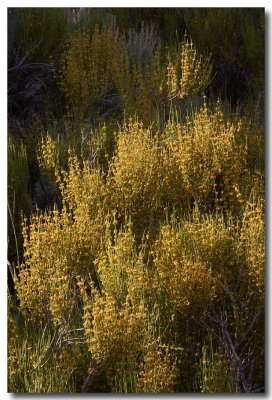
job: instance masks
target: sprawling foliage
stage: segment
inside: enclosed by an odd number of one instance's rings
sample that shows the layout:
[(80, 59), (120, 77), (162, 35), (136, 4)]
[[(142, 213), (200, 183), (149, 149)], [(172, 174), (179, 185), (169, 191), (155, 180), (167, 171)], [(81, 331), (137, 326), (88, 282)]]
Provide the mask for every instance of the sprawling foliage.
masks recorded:
[[(120, 392), (124, 393), (217, 392), (256, 392), (264, 390), (264, 145), (262, 115), (257, 106), (252, 114), (230, 108), (225, 100), (201, 94), (213, 84), (211, 56), (206, 56), (207, 42), (202, 43), (203, 55), (186, 33), (179, 44), (167, 42), (165, 35), (173, 42), (171, 23), (161, 36), (159, 28), (164, 21), (172, 22), (169, 13), (163, 18), (158, 9), (155, 19), (148, 21), (148, 12), (138, 11), (145, 20), (137, 28), (132, 11), (75, 9), (70, 16), (63, 11), (57, 15), (63, 23), (67, 16), (67, 30), (60, 26), (62, 44), (54, 49), (50, 66), (62, 106), (56, 114), (46, 114), (41, 123), (23, 124), (20, 133), (26, 145), (9, 143), (9, 202), (13, 218), (23, 210), (25, 217), (21, 228), (12, 222), (11, 234), (23, 235), (23, 249), (17, 249), (16, 269), (12, 276), (16, 288), (9, 293), (9, 392)], [(177, 10), (174, 22), (183, 18), (198, 41), (197, 19), (201, 13)], [(28, 216), (23, 200), (28, 194), (28, 166), (26, 153), (31, 159), (30, 168), (32, 210)], [(256, 37), (251, 32), (253, 17), (244, 23), (240, 38)], [(216, 14), (228, 21), (229, 13), (210, 11), (206, 15), (217, 27)], [(19, 11), (19, 22), (31, 20), (37, 15)], [(32, 36), (30, 26), (25, 32), (24, 40)], [(222, 32), (225, 45), (231, 39)], [(260, 81), (259, 69), (254, 91)], [(248, 56), (250, 43), (243, 49)], [(33, 164), (39, 172), (33, 177)]]

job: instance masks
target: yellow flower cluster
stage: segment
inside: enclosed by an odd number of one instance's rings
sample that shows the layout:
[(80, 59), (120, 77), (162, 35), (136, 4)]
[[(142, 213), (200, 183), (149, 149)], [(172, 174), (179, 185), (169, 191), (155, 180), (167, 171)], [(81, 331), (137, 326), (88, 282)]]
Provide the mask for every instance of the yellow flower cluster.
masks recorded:
[(234, 271), (232, 270), (235, 266), (236, 256), (236, 248), (238, 241), (237, 230), (237, 226), (231, 217), (227, 220), (222, 214), (216, 214), (212, 216), (201, 216), (198, 211), (194, 212), (192, 220), (184, 223), (183, 226), (183, 231), (185, 239), (188, 244), (186, 251), (189, 254), (194, 257), (194, 259), (209, 266), (215, 279), (229, 280)]
[(142, 364), (140, 369), (138, 383), (138, 388), (137, 388), (140, 393), (170, 393), (175, 391), (175, 385), (177, 382), (178, 374), (178, 370), (176, 362), (173, 359), (170, 348), (166, 347), (159, 343), (154, 343), (156, 344), (151, 346), (146, 353)]
[(56, 177), (60, 166), (60, 161), (58, 144), (50, 135), (46, 135), (46, 136), (42, 138), (40, 145), (38, 147), (37, 157), (41, 171), (51, 181), (55, 182)]
[(58, 176), (58, 182), (62, 191), (64, 207), (61, 212), (54, 210), (45, 215), (33, 215), (29, 228), (25, 225), (23, 229), (25, 263), (20, 266), (19, 280), (16, 285), (22, 310), (29, 313), (31, 318), (41, 318), (45, 316), (52, 317), (54, 322), (61, 321), (69, 316), (69, 312), (76, 298), (75, 276), (94, 273), (94, 259), (100, 248), (102, 231), (103, 203), (104, 196), (102, 180), (98, 170), (90, 169), (87, 164), (81, 170), (78, 159), (70, 156), (68, 172)]
[(166, 81), (163, 86), (167, 92), (167, 97), (170, 99), (178, 98), (182, 99), (191, 96), (199, 91), (209, 84), (212, 67), (210, 59), (204, 60), (203, 56), (199, 55), (192, 41), (185, 35), (184, 39), (177, 54), (175, 56), (173, 61), (169, 56), (167, 68)]
[(96, 260), (98, 278), (100, 282), (102, 291), (111, 295), (119, 305), (124, 304), (128, 295), (131, 303), (138, 306), (144, 298), (144, 293), (147, 283), (144, 276), (145, 272), (145, 267), (142, 254), (137, 254), (136, 246), (130, 223), (118, 232), (115, 219), (113, 237), (112, 236), (111, 224), (107, 223), (104, 239), (104, 245), (105, 249), (101, 251)]
[(126, 116), (132, 117), (136, 114), (147, 125), (155, 114), (159, 104), (166, 103), (176, 97), (182, 99), (198, 92), (209, 83), (211, 68), (210, 60), (205, 61), (198, 54), (192, 42), (186, 36), (174, 58), (174, 61), (164, 62), (159, 52), (155, 50), (150, 61), (140, 62), (131, 65), (128, 46), (125, 36), (111, 26), (100, 28), (96, 26), (93, 35), (86, 31), (73, 33), (67, 43), (66, 49), (62, 55), (60, 75), (60, 86), (69, 102), (85, 114), (95, 102), (102, 99), (110, 89), (114, 88), (120, 99)]
[(119, 308), (115, 300), (109, 293), (102, 296), (96, 293), (93, 300), (89, 299), (85, 305), (84, 324), (87, 341), (92, 358), (99, 364), (102, 364), (106, 371), (108, 379), (113, 380), (115, 373), (119, 370), (133, 370), (137, 365), (137, 361), (143, 350), (144, 339), (145, 317), (144, 307), (142, 303), (137, 307), (132, 307), (128, 298), (121, 309)]
[(117, 140), (116, 154), (111, 165), (113, 183), (119, 196), (119, 203), (123, 210), (128, 210), (130, 214), (145, 212), (147, 214), (153, 211), (159, 206), (162, 187), (162, 164), (159, 155), (159, 144), (157, 136), (153, 136), (150, 129), (144, 129), (141, 123), (131, 121), (118, 133)]
[[(23, 310), (28, 310), (33, 318), (49, 313), (56, 321), (60, 320), (72, 303), (75, 296), (75, 275), (96, 274), (102, 288), (121, 304), (129, 293), (133, 300), (137, 293), (142, 299), (145, 290), (144, 277), (146, 270), (141, 253), (135, 257), (134, 235), (138, 231), (137, 223), (141, 225), (141, 233), (148, 223), (164, 213), (163, 208), (169, 204), (178, 209), (182, 205), (183, 214), (190, 210), (189, 200), (193, 197), (202, 213), (205, 200), (207, 205), (216, 189), (217, 179), (221, 180), (220, 193), (216, 194), (227, 210), (231, 210), (231, 195), (235, 196), (236, 204), (244, 204), (239, 186), (246, 165), (247, 145), (241, 141), (242, 125), (239, 121), (235, 124), (225, 121), (219, 103), (213, 113), (205, 103), (203, 109), (184, 124), (167, 124), (165, 135), (156, 134), (136, 121), (131, 120), (116, 134), (116, 151), (107, 176), (88, 161), (81, 161), (69, 152), (68, 169), (60, 171), (56, 143), (48, 136), (42, 144), (41, 164), (47, 170), (54, 171), (61, 193), (64, 207), (62, 212), (52, 211), (47, 215), (33, 216), (30, 226), (24, 228), (25, 263), (21, 266), (17, 288)], [(233, 222), (226, 224), (224, 217), (215, 216), (201, 218), (195, 215), (193, 220), (183, 224), (183, 231), (176, 231), (167, 225), (161, 231), (161, 236), (153, 250), (155, 270), (153, 285), (158, 288), (158, 292), (165, 290), (171, 304), (182, 312), (202, 304), (202, 298), (210, 299), (213, 295), (214, 276), (226, 277), (226, 272), (231, 273), (236, 255), (236, 228)], [(246, 238), (245, 253), (252, 272), (256, 263), (261, 277), (263, 255), (254, 254), (254, 239), (257, 247), (262, 236), (261, 213), (254, 219), (245, 216), (242, 237)], [(112, 239), (110, 227), (104, 228), (117, 209), (118, 217), (123, 224), (127, 215), (132, 219), (134, 234), (131, 229), (122, 231), (117, 225)], [(253, 227), (258, 224), (259, 236), (253, 235)], [(201, 290), (196, 290), (201, 281), (205, 282)], [(191, 248), (184, 246), (185, 242), (190, 243)], [(263, 283), (259, 280), (260, 289)]]
[[(153, 250), (155, 271), (152, 285), (162, 300), (160, 300), (167, 303), (170, 310), (179, 312), (180, 314), (189, 315), (193, 313), (200, 316), (208, 302), (214, 297), (214, 281), (210, 265), (192, 258), (192, 254), (186, 254), (186, 232), (177, 226), (172, 226), (167, 224), (161, 228), (161, 236), (156, 242)], [(194, 226), (189, 226), (192, 231)]]
[(57, 180), (61, 191), (63, 202), (74, 215), (76, 220), (81, 221), (84, 225), (84, 219), (88, 218), (88, 222), (97, 221), (105, 214), (106, 214), (110, 195), (111, 197), (111, 188), (106, 183), (104, 175), (99, 169), (92, 166), (88, 160), (82, 162), (70, 153), (67, 171), (62, 171)]
[[(67, 169), (61, 169), (57, 144), (49, 137), (42, 142), (40, 164), (54, 175), (62, 196), (62, 210), (33, 215), (28, 226), (23, 227), (24, 251), (24, 263), (20, 265), (16, 287), (22, 313), (34, 321), (47, 320), (56, 326), (60, 323), (68, 324), (72, 312), (80, 302), (79, 318), (83, 317), (86, 344), (89, 350), (91, 363), (90, 375), (94, 375), (97, 365), (105, 372), (107, 382), (114, 391), (129, 387), (138, 392), (172, 392), (182, 382), (177, 382), (179, 371), (170, 346), (182, 345), (191, 357), (191, 331), (187, 334), (182, 331), (181, 325), (199, 331), (193, 324), (205, 321), (209, 305), (225, 302), (226, 291), (239, 285), (239, 294), (246, 296), (250, 292), (261, 308), (264, 297), (264, 249), (263, 176), (248, 154), (247, 137), (249, 131), (236, 116), (231, 122), (226, 121), (219, 102), (213, 111), (205, 103), (202, 109), (182, 123), (168, 123), (163, 132), (157, 132), (151, 125), (148, 129), (136, 120), (131, 119), (115, 134), (116, 146), (114, 154), (108, 162), (108, 173), (104, 172), (97, 161), (75, 157), (69, 149)], [(11, 351), (11, 366), (16, 363)], [(250, 296), (246, 303), (253, 308)]]
[(25, 263), (20, 266), (19, 279), (16, 285), (22, 311), (28, 313), (31, 319), (41, 319), (49, 315), (56, 321), (62, 320), (70, 309), (73, 296), (72, 281), (70, 274), (69, 262), (72, 255), (70, 251), (72, 243), (75, 242), (76, 238), (71, 227), (72, 221), (69, 215), (64, 212), (60, 215), (57, 211), (53, 211), (52, 215), (42, 216), (33, 216), (30, 227), (24, 226), (23, 229)]
[(242, 133), (242, 125), (240, 121), (235, 124), (225, 120), (221, 107), (218, 101), (215, 111), (211, 111), (205, 102), (203, 108), (191, 118), (189, 116), (185, 124), (168, 124), (167, 133), (169, 146), (172, 151), (173, 157), (180, 172), (184, 188), (197, 202), (199, 206), (204, 204), (211, 195), (213, 193), (219, 206), (235, 204), (243, 204), (243, 198), (239, 186), (241, 175), (246, 165), (246, 157), (247, 151), (245, 142), (241, 144), (240, 137)]
[(240, 233), (240, 249), (246, 260), (246, 270), (244, 271), (245, 278), (249, 279), (249, 283), (252, 293), (256, 296), (257, 294), (256, 300), (262, 307), (264, 300), (264, 287), (265, 283), (264, 278), (265, 248), (264, 236), (265, 230), (264, 223), (265, 225), (264, 216), (264, 206), (262, 197), (256, 195), (253, 190), (251, 194), (250, 198), (247, 202), (244, 213)]

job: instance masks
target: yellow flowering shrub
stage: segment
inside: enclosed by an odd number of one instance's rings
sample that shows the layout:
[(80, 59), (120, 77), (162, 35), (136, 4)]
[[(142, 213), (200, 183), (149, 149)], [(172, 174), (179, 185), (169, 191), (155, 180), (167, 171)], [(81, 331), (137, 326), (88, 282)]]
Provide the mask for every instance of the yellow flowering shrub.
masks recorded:
[[(211, 58), (201, 55), (187, 34), (178, 46), (171, 39), (167, 48), (166, 28), (160, 38), (152, 22), (154, 18), (161, 25), (183, 21), (183, 10), (173, 19), (170, 14), (162, 17), (157, 10), (131, 13), (145, 19), (141, 29), (137, 21), (126, 21), (138, 31), (117, 28), (115, 17), (121, 12), (115, 9), (94, 11), (80, 8), (70, 10), (70, 33), (59, 59), (49, 58), (50, 65), (17, 63), (9, 70), (38, 68), (47, 83), (58, 76), (62, 97), (57, 93), (54, 81), (48, 87), (48, 95), (56, 94), (56, 103), (46, 104), (56, 117), (45, 110), (42, 121), (34, 122), (31, 135), (31, 108), (19, 110), (11, 97), (9, 108), (26, 117), (25, 127), (11, 121), (13, 133), (26, 139), (31, 175), (36, 166), (40, 168), (31, 181), (32, 202), (48, 208), (43, 211), (35, 210), (22, 227), (22, 263), (16, 267), (9, 259), (9, 269), (15, 284), (14, 309), (10, 306), (8, 317), (9, 341), (9, 386), (13, 391), (46, 392), (101, 391), (145, 393), (240, 391), (263, 391), (264, 295), (264, 139), (260, 111), (264, 97), (260, 92), (258, 102), (242, 116), (231, 113), (231, 107), (243, 113), (243, 105), (232, 98), (231, 105), (219, 100), (214, 104), (213, 90), (209, 90), (210, 104), (205, 99), (201, 108), (199, 92), (206, 89), (211, 81)], [(14, 151), (12, 176), (15, 180), (21, 176)], [(214, 352), (211, 340), (206, 344), (210, 334), (215, 338)], [(19, 79), (18, 94), (24, 96)], [(44, 98), (43, 89), (36, 100)], [(15, 207), (9, 212), (16, 217)], [(246, 113), (251, 111), (252, 123)], [(37, 111), (43, 102), (37, 101)], [(17, 254), (21, 251), (18, 239)], [(36, 84), (28, 87), (36, 91)], [(177, 37), (183, 28), (181, 23)]]
[(201, 216), (197, 210), (194, 213), (191, 221), (187, 221), (183, 222), (184, 238), (186, 242), (186, 253), (191, 255), (194, 259), (211, 267), (212, 273), (215, 279), (226, 281), (235, 276), (235, 270), (237, 267), (238, 226), (232, 218), (225, 220), (222, 214), (216, 214), (212, 216), (207, 215)]
[(191, 313), (199, 313), (204, 309), (206, 304), (214, 297), (214, 282), (210, 266), (201, 261), (192, 259), (189, 254), (186, 254), (186, 246), (184, 242), (186, 238), (182, 230), (177, 227), (167, 224), (161, 228), (160, 238), (155, 243), (153, 251), (155, 271), (152, 285), (164, 305), (168, 303), (168, 306), (172, 312), (176, 310), (181, 314), (188, 315)]
[[(29, 318), (34, 319), (52, 318), (55, 323), (59, 322), (69, 317), (69, 312), (75, 299), (73, 280), (76, 272), (84, 268), (88, 270), (91, 266), (93, 246), (91, 246), (93, 238), (90, 238), (88, 247), (86, 249), (82, 248), (80, 237), (74, 228), (72, 217), (64, 210), (61, 213), (54, 211), (48, 215), (32, 216), (30, 227), (24, 226), (23, 230), (24, 244), (24, 256), (25, 260), (24, 264), (20, 265), (18, 279), (16, 286), (21, 309)], [(82, 258), (88, 254), (88, 264), (82, 262)]]
[(217, 200), (221, 200), (221, 205), (243, 204), (243, 200), (239, 185), (241, 175), (245, 168), (246, 148), (246, 144), (238, 140), (242, 129), (241, 122), (234, 124), (228, 121), (226, 122), (219, 103), (214, 111), (210, 110), (205, 102), (203, 108), (191, 118), (189, 116), (185, 124), (177, 124), (173, 125), (169, 124), (167, 128), (168, 142), (181, 174), (184, 187), (197, 202), (199, 206), (204, 205), (211, 200), (211, 195), (214, 194)]
[(150, 129), (144, 129), (140, 123), (131, 121), (123, 129), (118, 132), (117, 139), (116, 152), (111, 167), (114, 185), (119, 195), (119, 203), (122, 208), (128, 210), (132, 215), (137, 212), (152, 213), (160, 204), (161, 193), (162, 167), (159, 156), (159, 147), (158, 138), (152, 135)]
[[(122, 308), (119, 308), (114, 298), (109, 294), (102, 295), (95, 293), (92, 298), (85, 297), (83, 318), (86, 338), (92, 359), (99, 365), (101, 364), (105, 370), (111, 386), (114, 387), (114, 377), (118, 377), (119, 372), (125, 374), (129, 371), (133, 371), (137, 365), (137, 361), (143, 350), (144, 339), (145, 315), (143, 303), (140, 303), (137, 307), (132, 307), (128, 298), (124, 303)], [(90, 374), (93, 372), (91, 368)]]
[(59, 175), (57, 181), (59, 185), (63, 199), (63, 203), (67, 205), (68, 209), (72, 211), (77, 220), (81, 218), (83, 224), (85, 219), (87, 218), (91, 221), (99, 220), (102, 216), (107, 214), (107, 211), (110, 206), (109, 202), (109, 198), (111, 195), (111, 188), (106, 183), (105, 177), (102, 171), (91, 164), (89, 160), (81, 161), (77, 157), (72, 155), (71, 149), (68, 161), (68, 167), (67, 171), (62, 171)]
[(198, 54), (192, 42), (186, 36), (181, 45), (181, 47), (175, 55), (173, 61), (168, 60), (168, 64), (156, 49), (149, 62), (137, 63), (130, 66), (128, 47), (124, 36), (119, 35), (113, 44), (114, 51), (111, 54), (113, 79), (118, 93), (123, 104), (126, 116), (135, 116), (135, 113), (147, 126), (155, 115), (154, 110), (157, 110), (162, 104), (166, 105), (169, 101), (176, 97), (183, 99), (198, 92), (209, 83), (211, 68), (210, 60), (205, 61)]
[[(144, 349), (144, 343), (146, 335), (146, 313), (144, 304), (146, 287), (147, 283), (145, 279), (145, 267), (141, 254), (137, 252), (130, 222), (118, 231), (116, 217), (113, 221), (107, 220), (103, 248), (98, 255), (95, 262), (97, 274), (97, 282), (92, 281), (88, 295), (85, 282), (81, 280), (79, 284), (84, 304), (84, 311), (83, 318), (86, 338), (91, 356), (96, 365), (102, 365), (106, 372), (107, 378), (114, 391), (119, 391), (125, 378), (135, 374), (134, 372), (137, 367), (138, 360)], [(90, 369), (90, 374), (94, 373)]]
[(245, 210), (243, 216), (240, 232), (240, 250), (246, 261), (246, 266), (243, 271), (244, 279), (249, 280), (250, 290), (256, 295), (259, 303), (263, 305), (264, 299), (264, 288), (265, 284), (264, 277), (265, 253), (265, 246), (264, 235), (265, 231), (264, 208), (264, 202), (261, 196), (257, 197), (253, 189), (249, 199), (246, 204)]
[(168, 126), (167, 134), (163, 134), (160, 141), (160, 164), (162, 169), (161, 178), (161, 185), (160, 192), (162, 199), (162, 204), (166, 207), (170, 207), (170, 210), (174, 209), (175, 210), (181, 212), (182, 215), (186, 215), (190, 212), (192, 204), (192, 200), (193, 196), (190, 192), (184, 181), (184, 178), (179, 165), (176, 158), (173, 154), (172, 148), (169, 144), (168, 136), (170, 127)]
[(164, 104), (176, 97), (183, 99), (198, 92), (209, 83), (211, 68), (210, 59), (204, 61), (203, 57), (199, 55), (192, 42), (186, 36), (173, 60), (168, 59), (168, 65), (161, 57), (159, 51), (155, 50), (150, 59), (143, 62), (131, 63), (128, 44), (124, 34), (122, 34), (112, 26), (107, 26), (100, 29), (97, 25), (92, 36), (86, 30), (71, 34), (61, 60), (60, 79), (60, 85), (68, 101), (84, 114), (95, 102), (102, 99), (110, 89), (115, 88), (120, 99), (126, 116), (132, 117), (136, 114), (145, 124), (149, 124), (159, 105)]
[(101, 284), (100, 288), (103, 292), (111, 295), (119, 305), (124, 304), (128, 295), (132, 305), (139, 305), (144, 298), (146, 286), (145, 276), (145, 266), (143, 262), (143, 256), (140, 252), (138, 255), (134, 237), (132, 231), (131, 222), (117, 232), (116, 221), (114, 222), (114, 231), (112, 234), (111, 226), (108, 221), (104, 238), (104, 249), (98, 255), (96, 259), (96, 265), (98, 278)]
[(209, 84), (212, 67), (209, 58), (205, 60), (202, 55), (199, 55), (192, 41), (185, 35), (184, 39), (181, 44), (180, 48), (173, 58), (173, 59), (169, 56), (167, 68), (166, 78), (164, 82), (162, 82), (162, 90), (167, 92), (167, 96), (171, 101), (175, 98), (183, 99), (193, 95)]
[(155, 343), (155, 345), (150, 346), (145, 355), (143, 362), (140, 367), (138, 378), (138, 384), (137, 391), (141, 393), (170, 393), (175, 391), (175, 386), (177, 382), (178, 374), (178, 370), (177, 366), (170, 348), (159, 343)]
[(55, 210), (43, 215), (33, 215), (29, 227), (25, 225), (23, 230), (24, 244), (24, 254), (25, 262), (20, 267), (19, 278), (16, 285), (22, 310), (29, 313), (31, 318), (40, 318), (49, 314), (57, 322), (68, 316), (68, 312), (76, 298), (75, 277), (79, 274), (83, 275), (94, 272), (94, 259), (100, 248), (103, 226), (103, 209), (105, 194), (100, 171), (91, 168), (85, 162), (84, 167), (80, 167), (79, 160), (74, 157), (69, 158), (69, 170), (58, 175), (58, 181), (62, 194), (64, 207), (61, 212)]
[(38, 148), (37, 155), (38, 160), (41, 171), (51, 182), (55, 182), (56, 177), (60, 166), (60, 157), (58, 145), (56, 141), (49, 135), (44, 136), (41, 141), (41, 142)]

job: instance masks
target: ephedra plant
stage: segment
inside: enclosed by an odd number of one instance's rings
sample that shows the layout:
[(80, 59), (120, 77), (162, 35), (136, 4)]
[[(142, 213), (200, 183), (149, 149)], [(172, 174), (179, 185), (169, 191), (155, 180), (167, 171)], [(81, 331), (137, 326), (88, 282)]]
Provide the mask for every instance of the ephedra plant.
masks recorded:
[[(97, 157), (76, 152), (71, 145), (67, 151), (52, 136), (47, 135), (40, 144), (39, 159), (41, 170), (51, 178), (61, 194), (61, 205), (45, 211), (35, 211), (23, 226), (24, 258), (18, 269), (16, 288), (20, 311), (25, 324), (50, 327), (50, 332), (42, 331), (39, 343), (55, 343), (58, 350), (52, 349), (50, 361), (56, 366), (68, 364), (66, 389), (72, 391), (74, 382), (78, 390), (145, 393), (208, 391), (252, 391), (261, 384), (263, 332), (262, 328), (264, 288), (263, 266), (264, 254), (263, 173), (259, 156), (252, 144), (262, 136), (245, 120), (236, 115), (225, 116), (220, 100), (214, 105), (204, 97), (203, 106), (179, 120), (169, 119), (162, 127), (151, 121), (152, 107), (162, 104), (168, 107), (173, 101), (182, 101), (203, 89), (210, 81), (211, 61), (200, 56), (189, 38), (185, 37), (177, 53), (162, 62), (158, 51), (142, 64), (131, 61), (125, 36), (111, 27), (97, 28), (91, 33), (79, 30), (70, 36), (61, 64), (62, 87), (68, 106), (86, 118), (90, 109), (113, 93), (118, 97), (127, 113), (124, 120), (116, 125), (110, 156), (106, 133), (107, 126), (92, 129), (96, 132)], [(25, 345), (14, 333), (13, 345), (23, 349)], [(12, 387), (20, 391), (20, 387), (14, 384), (17, 375), (10, 371)], [(223, 368), (233, 373), (231, 379), (224, 381)], [(212, 334), (215, 351), (207, 349)], [(108, 160), (106, 170), (101, 163), (101, 156)], [(39, 352), (39, 346), (33, 346), (33, 352)], [(32, 391), (44, 391), (42, 385)], [(52, 388), (57, 388), (52, 377)]]

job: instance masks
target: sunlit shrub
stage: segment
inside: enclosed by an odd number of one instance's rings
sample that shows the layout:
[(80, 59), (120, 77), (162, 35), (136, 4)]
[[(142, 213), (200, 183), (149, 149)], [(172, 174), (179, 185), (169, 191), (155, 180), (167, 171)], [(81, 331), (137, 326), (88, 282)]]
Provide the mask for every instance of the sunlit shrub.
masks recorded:
[(112, 179), (120, 197), (120, 205), (124, 210), (126, 209), (132, 214), (139, 212), (143, 212), (147, 215), (151, 213), (160, 205), (161, 191), (162, 169), (161, 163), (159, 157), (158, 138), (152, 134), (149, 129), (145, 129), (137, 122), (130, 121), (118, 134), (117, 139), (116, 153), (111, 167), (112, 171)]
[[(211, 69), (210, 60), (204, 61), (187, 37), (186, 37), (172, 57), (169, 56), (168, 63), (161, 51), (155, 50), (149, 62), (139, 63), (131, 68), (132, 73), (129, 70), (129, 59), (123, 50), (118, 52), (124, 56), (123, 68), (119, 61), (115, 63), (114, 69), (116, 76), (117, 90), (121, 90), (120, 95), (127, 113), (131, 116), (136, 112), (139, 117), (146, 123), (150, 123), (155, 110), (162, 105), (166, 106), (171, 101), (175, 98), (183, 99), (198, 92), (209, 84)], [(122, 49), (125, 49), (125, 43), (123, 38)]]
[(137, 390), (141, 393), (170, 393), (175, 391), (175, 386), (177, 382), (178, 372), (177, 364), (174, 359), (174, 355), (171, 353), (171, 349), (158, 343), (154, 343), (156, 344), (151, 345), (145, 355), (144, 360), (140, 368)]
[(115, 220), (113, 228), (108, 220), (106, 230), (104, 240), (104, 249), (99, 254), (96, 260), (98, 279), (100, 283), (100, 288), (103, 293), (109, 293), (116, 301), (118, 305), (123, 305), (128, 295), (132, 304), (137, 305), (145, 298), (145, 291), (147, 283), (145, 277), (145, 266), (143, 262), (143, 255), (137, 251), (134, 236), (133, 236), (131, 224), (129, 224), (117, 232), (117, 221)]
[(243, 204), (243, 199), (241, 195), (239, 185), (241, 175), (245, 167), (246, 148), (246, 144), (240, 142), (241, 128), (241, 122), (234, 123), (225, 120), (219, 103), (214, 111), (210, 110), (205, 102), (203, 107), (198, 114), (188, 118), (185, 124), (169, 125), (167, 129), (169, 140), (169, 146), (172, 150), (173, 156), (176, 161), (182, 176), (183, 183), (185, 188), (197, 202), (199, 206), (205, 206), (205, 202), (210, 202), (212, 194), (220, 201), (228, 207), (236, 205)]
[(153, 285), (158, 296), (159, 301), (163, 302), (162, 307), (164, 307), (168, 304), (170, 314), (176, 311), (183, 315), (194, 314), (200, 314), (205, 309), (205, 305), (214, 297), (214, 280), (212, 274), (212, 270), (209, 264), (196, 258), (194, 259), (190, 253), (186, 251), (186, 240), (191, 240), (187, 235), (186, 229), (194, 230), (193, 225), (184, 229), (184, 228), (168, 224), (162, 227), (160, 238), (156, 241), (153, 252), (155, 270), (154, 272)]
[(210, 83), (211, 67), (210, 60), (204, 60), (203, 56), (199, 55), (191, 39), (191, 42), (186, 36), (181, 44), (180, 48), (174, 58), (169, 57), (167, 68), (167, 78), (165, 83), (167, 92), (167, 97), (171, 100), (175, 98), (179, 98), (183, 99), (189, 96), (191, 96), (198, 92)]
[(202, 217), (199, 212), (195, 211), (191, 221), (184, 221), (183, 228), (186, 253), (194, 259), (211, 267), (211, 272), (215, 279), (223, 282), (227, 282), (231, 279), (235, 277), (236, 272), (238, 272), (237, 259), (237, 254), (238, 237), (237, 232), (238, 230), (237, 225), (231, 217), (228, 219), (224, 218), (223, 214), (217, 214), (210, 216), (206, 215)]
[(254, 297), (257, 296), (258, 301), (262, 306), (264, 299), (264, 287), (265, 283), (264, 278), (265, 252), (264, 231), (265, 227), (264, 214), (264, 199), (260, 196), (256, 196), (254, 189), (253, 189), (250, 197), (246, 204), (245, 211), (243, 216), (240, 234), (241, 246), (240, 250), (245, 258), (246, 264), (243, 274), (245, 281), (249, 281), (249, 289), (252, 294), (254, 293)]
[(80, 159), (72, 155), (72, 151), (69, 149), (69, 154), (68, 167), (67, 171), (63, 170), (59, 175), (57, 181), (61, 190), (63, 202), (75, 216), (75, 220), (80, 220), (85, 225), (84, 221), (96, 221), (106, 215), (111, 206), (111, 198), (112, 190), (106, 182), (105, 177), (102, 171), (91, 164), (89, 160), (81, 162)]
[[(97, 293), (93, 295), (93, 299), (87, 299), (85, 296), (84, 307), (84, 323), (86, 338), (92, 359), (99, 365), (101, 364), (106, 372), (107, 378), (114, 391), (115, 379), (119, 380), (123, 376), (127, 376), (128, 372), (133, 371), (137, 365), (137, 361), (143, 350), (144, 339), (145, 315), (144, 308), (142, 303), (135, 307), (132, 307), (128, 298), (120, 309), (111, 294), (100, 295)], [(89, 373), (92, 374), (92, 369)]]
[[(211, 59), (201, 56), (192, 41), (186, 35), (178, 48), (173, 44), (167, 49), (158, 48), (159, 39), (152, 24), (142, 23), (140, 30), (120, 31), (110, 17), (94, 29), (94, 21), (105, 15), (102, 11), (88, 21), (89, 10), (79, 12), (61, 59), (60, 84), (66, 99), (69, 113), (64, 120), (45, 121), (47, 134), (37, 125), (35, 129), (44, 134), (38, 146), (37, 156), (41, 173), (57, 188), (60, 201), (48, 211), (35, 211), (23, 227), (24, 261), (19, 265), (16, 280), (16, 295), (19, 301), (20, 317), (29, 330), (37, 327), (37, 335), (22, 329), (22, 341), (14, 312), (9, 315), (10, 349), (10, 387), (15, 391), (73, 391), (76, 379), (77, 390), (152, 393), (166, 393), (180, 390), (210, 392), (255, 389), (251, 382), (244, 384), (244, 376), (259, 383), (263, 380), (264, 234), (264, 167), (262, 126), (225, 111), (220, 101), (214, 107), (205, 100), (202, 107), (191, 97), (208, 86), (211, 78)], [(16, 163), (16, 154), (12, 156), (13, 172), (23, 164), (21, 179), (25, 181), (25, 154), (23, 150), (23, 163)], [(216, 351), (206, 346), (207, 330), (216, 338)], [(226, 59), (234, 55), (230, 46), (221, 49)], [(211, 11), (212, 19), (219, 15), (229, 16), (228, 12)], [(187, 114), (188, 104), (192, 101), (196, 111)], [(125, 16), (124, 11), (115, 10), (116, 17)]]
[(47, 135), (46, 137), (42, 138), (40, 145), (38, 148), (37, 155), (40, 168), (42, 172), (50, 181), (54, 183), (58, 174), (60, 166), (60, 152), (58, 144), (51, 136)]
[[(31, 224), (29, 229), (25, 226), (23, 232), (25, 253), (24, 251), (25, 263), (20, 266), (18, 282), (15, 282), (21, 309), (32, 319), (42, 319), (51, 312), (56, 320), (62, 319), (71, 306), (71, 280), (67, 260), (67, 254), (64, 253), (63, 248), (67, 239), (69, 243), (71, 238), (68, 233), (72, 223), (71, 220), (67, 214), (61, 218), (56, 211), (52, 216), (36, 216), (32, 218)], [(67, 251), (70, 248), (71, 244), (66, 242)]]
[(46, 215), (34, 215), (31, 220), (30, 226), (25, 226), (23, 231), (24, 239), (24, 252), (25, 262), (20, 267), (19, 279), (17, 283), (17, 288), (22, 310), (30, 312), (30, 318), (41, 318), (49, 314), (55, 322), (60, 321), (68, 316), (68, 312), (76, 298), (75, 276), (79, 274), (94, 273), (93, 263), (96, 255), (99, 250), (102, 232), (102, 220), (103, 202), (101, 178), (99, 171), (90, 169), (85, 164), (85, 169), (81, 170), (77, 160), (71, 156), (69, 163), (69, 170), (63, 174), (60, 184), (63, 196), (64, 207), (61, 213), (55, 210)]
[[(125, 226), (118, 232), (116, 219), (114, 216), (112, 221), (107, 220), (103, 247), (96, 259), (95, 264), (97, 276), (97, 281), (93, 280), (90, 288), (86, 290), (87, 284), (79, 279), (84, 305), (84, 313), (83, 318), (86, 338), (91, 356), (96, 365), (101, 366), (105, 371), (108, 381), (113, 391), (126, 391), (124, 383), (135, 379), (138, 360), (144, 350), (144, 344), (146, 333), (146, 314), (144, 306), (146, 284), (145, 275), (145, 268), (142, 257), (137, 251), (130, 223)], [(90, 370), (91, 375), (96, 372)], [(127, 384), (131, 386), (132, 382)]]

